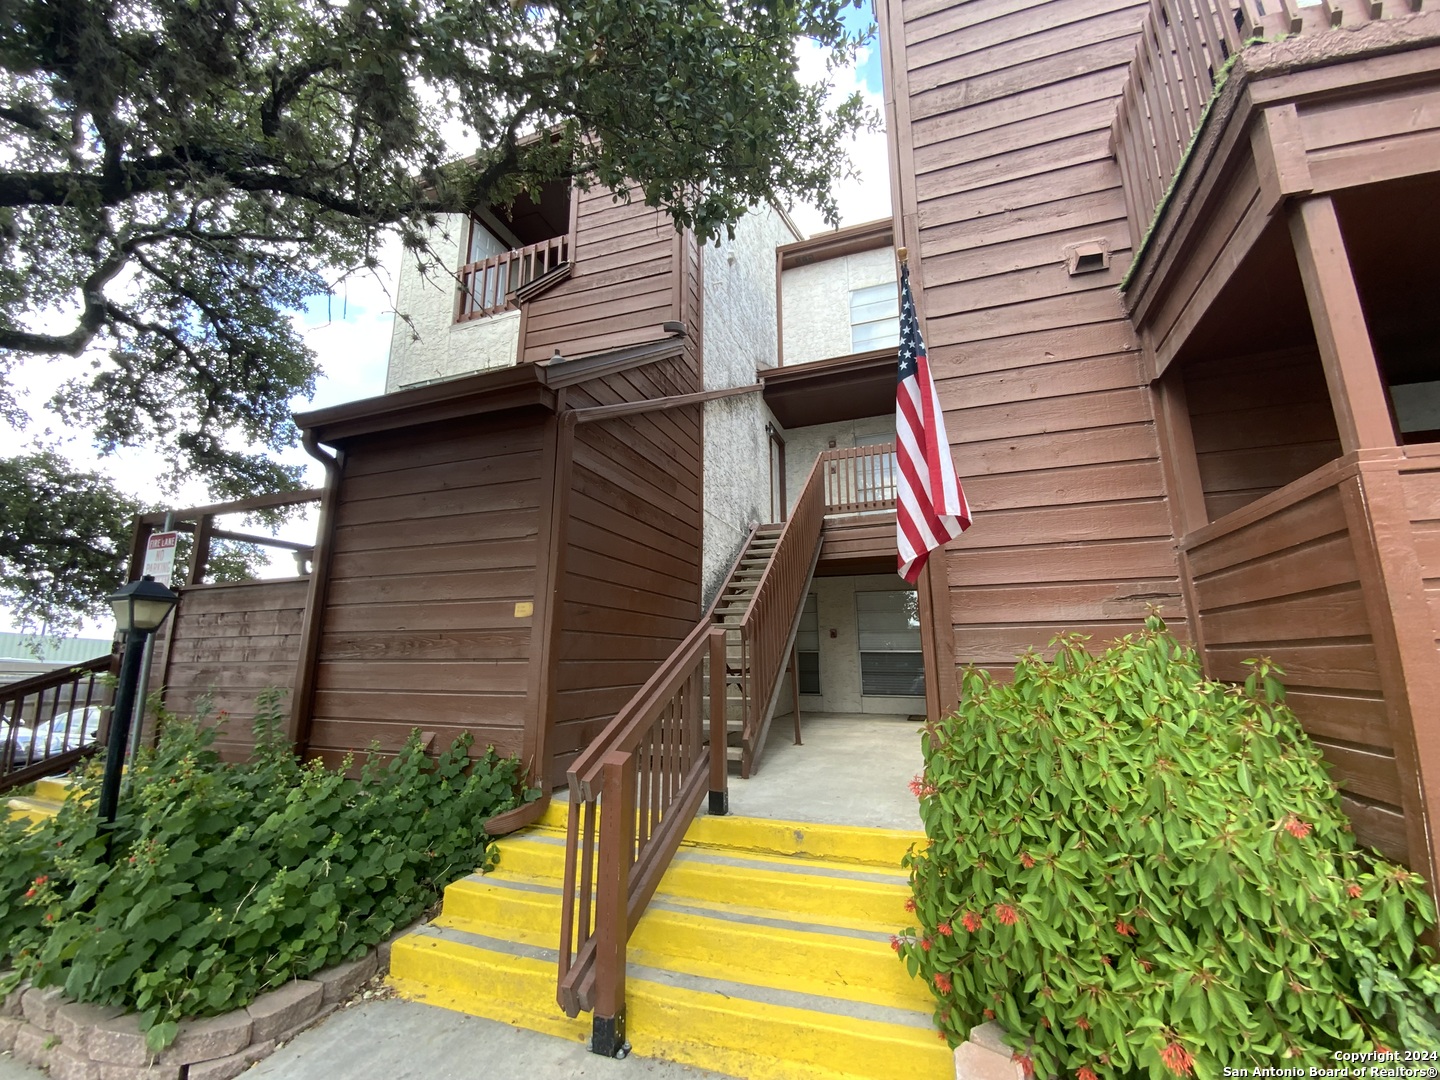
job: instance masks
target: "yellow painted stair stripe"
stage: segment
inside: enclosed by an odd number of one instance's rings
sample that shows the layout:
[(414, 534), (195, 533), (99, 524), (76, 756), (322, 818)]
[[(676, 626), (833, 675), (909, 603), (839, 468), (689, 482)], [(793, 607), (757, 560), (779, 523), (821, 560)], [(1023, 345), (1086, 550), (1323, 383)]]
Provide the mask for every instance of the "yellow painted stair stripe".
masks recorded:
[(572, 1020), (561, 1011), (555, 1000), (556, 970), (554, 963), (477, 948), (438, 938), (408, 935), (392, 945), (390, 982), (403, 997), (574, 1040), (587, 1040), (591, 1025), (590, 1017), (584, 1014)]
[(38, 823), (55, 815), (59, 811), (59, 806), (51, 802), (28, 796), (15, 796), (6, 801), (10, 818), (26, 819), (33, 823)]
[(856, 1077), (865, 1080), (947, 1080), (955, 1074), (952, 1054), (933, 1029), (903, 1026), (748, 1000), (633, 978), (627, 980), (628, 1037), (634, 1051), (643, 1056), (664, 1058), (753, 1080), (817, 1080)]

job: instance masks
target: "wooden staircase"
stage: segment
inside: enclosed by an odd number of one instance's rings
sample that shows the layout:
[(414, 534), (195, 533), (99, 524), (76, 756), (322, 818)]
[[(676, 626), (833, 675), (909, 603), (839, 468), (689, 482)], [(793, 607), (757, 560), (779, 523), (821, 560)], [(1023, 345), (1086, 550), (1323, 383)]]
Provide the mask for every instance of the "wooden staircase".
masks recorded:
[[(713, 617), (714, 623), (726, 628), (726, 670), (725, 677), (727, 740), (727, 761), (738, 764), (742, 777), (750, 777), (768, 729), (768, 717), (762, 722), (755, 738), (745, 738), (746, 689), (752, 669), (743, 638), (743, 626), (757, 588), (774, 555), (784, 525), (768, 524), (757, 528), (727, 581), (722, 587)], [(799, 719), (796, 715), (796, 742), (800, 742)]]

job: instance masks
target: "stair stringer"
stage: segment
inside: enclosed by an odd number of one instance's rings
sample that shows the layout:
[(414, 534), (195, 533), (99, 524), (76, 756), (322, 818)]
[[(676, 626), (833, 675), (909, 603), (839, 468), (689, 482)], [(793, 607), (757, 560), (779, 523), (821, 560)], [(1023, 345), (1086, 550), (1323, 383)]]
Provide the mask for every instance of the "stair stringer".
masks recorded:
[[(767, 698), (766, 705), (754, 744), (744, 744), (742, 748), (742, 777), (747, 778), (752, 774), (763, 752), (769, 729), (783, 684), (786, 666), (782, 665)], [(823, 546), (824, 532), (822, 525), (815, 547), (786, 640), (785, 654), (790, 654), (793, 649), (799, 626), (802, 619), (805, 602)]]

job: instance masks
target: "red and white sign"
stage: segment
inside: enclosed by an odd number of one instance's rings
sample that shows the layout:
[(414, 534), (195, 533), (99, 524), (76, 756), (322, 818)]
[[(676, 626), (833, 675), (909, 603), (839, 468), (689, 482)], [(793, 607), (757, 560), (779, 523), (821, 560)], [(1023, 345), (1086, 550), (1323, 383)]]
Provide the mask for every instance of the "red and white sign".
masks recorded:
[(146, 551), (142, 574), (150, 576), (158, 583), (170, 588), (174, 565), (178, 532), (171, 531), (151, 534), (147, 541)]

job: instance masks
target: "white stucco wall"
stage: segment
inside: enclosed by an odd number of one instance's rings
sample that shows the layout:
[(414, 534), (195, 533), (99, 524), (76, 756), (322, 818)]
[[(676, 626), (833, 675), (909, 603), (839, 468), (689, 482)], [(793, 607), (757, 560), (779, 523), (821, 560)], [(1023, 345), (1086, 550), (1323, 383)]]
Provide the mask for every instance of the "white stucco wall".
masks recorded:
[[(768, 206), (749, 212), (736, 227), (736, 236), (702, 248), (704, 293), (703, 340), (704, 389), (710, 390), (754, 384), (757, 368), (776, 366), (777, 354), (775, 275), (775, 247), (796, 239), (780, 214)], [(759, 392), (706, 402), (704, 421), (704, 512), (703, 597), (707, 605), (721, 583), (723, 573), (733, 561), (751, 522), (769, 519), (768, 439), (765, 430), (766, 412)]]
[(819, 454), (826, 449), (855, 447), (861, 438), (883, 436), (892, 439), (895, 433), (895, 420), (893, 412), (881, 415), (836, 423), (792, 429), (780, 432), (785, 441), (786, 493), (788, 505), (792, 509)]
[[(516, 363), (520, 312), (514, 311), (457, 324), (454, 320), (458, 292), (454, 275), (459, 270), (468, 224), (462, 215), (449, 215), (431, 236), (431, 247), (443, 267), (432, 267), (426, 277), (421, 275), (415, 254), (407, 249), (402, 256), (396, 296), (396, 309), (399, 316), (394, 321), (386, 386), (387, 392), (422, 383)], [(492, 237), (487, 255), (504, 250), (503, 245)]]
[(783, 359), (786, 366), (851, 354), (852, 350), (850, 322), (850, 295), (853, 290), (896, 281), (896, 268), (893, 247), (884, 247), (784, 271), (781, 284), (782, 308)]

